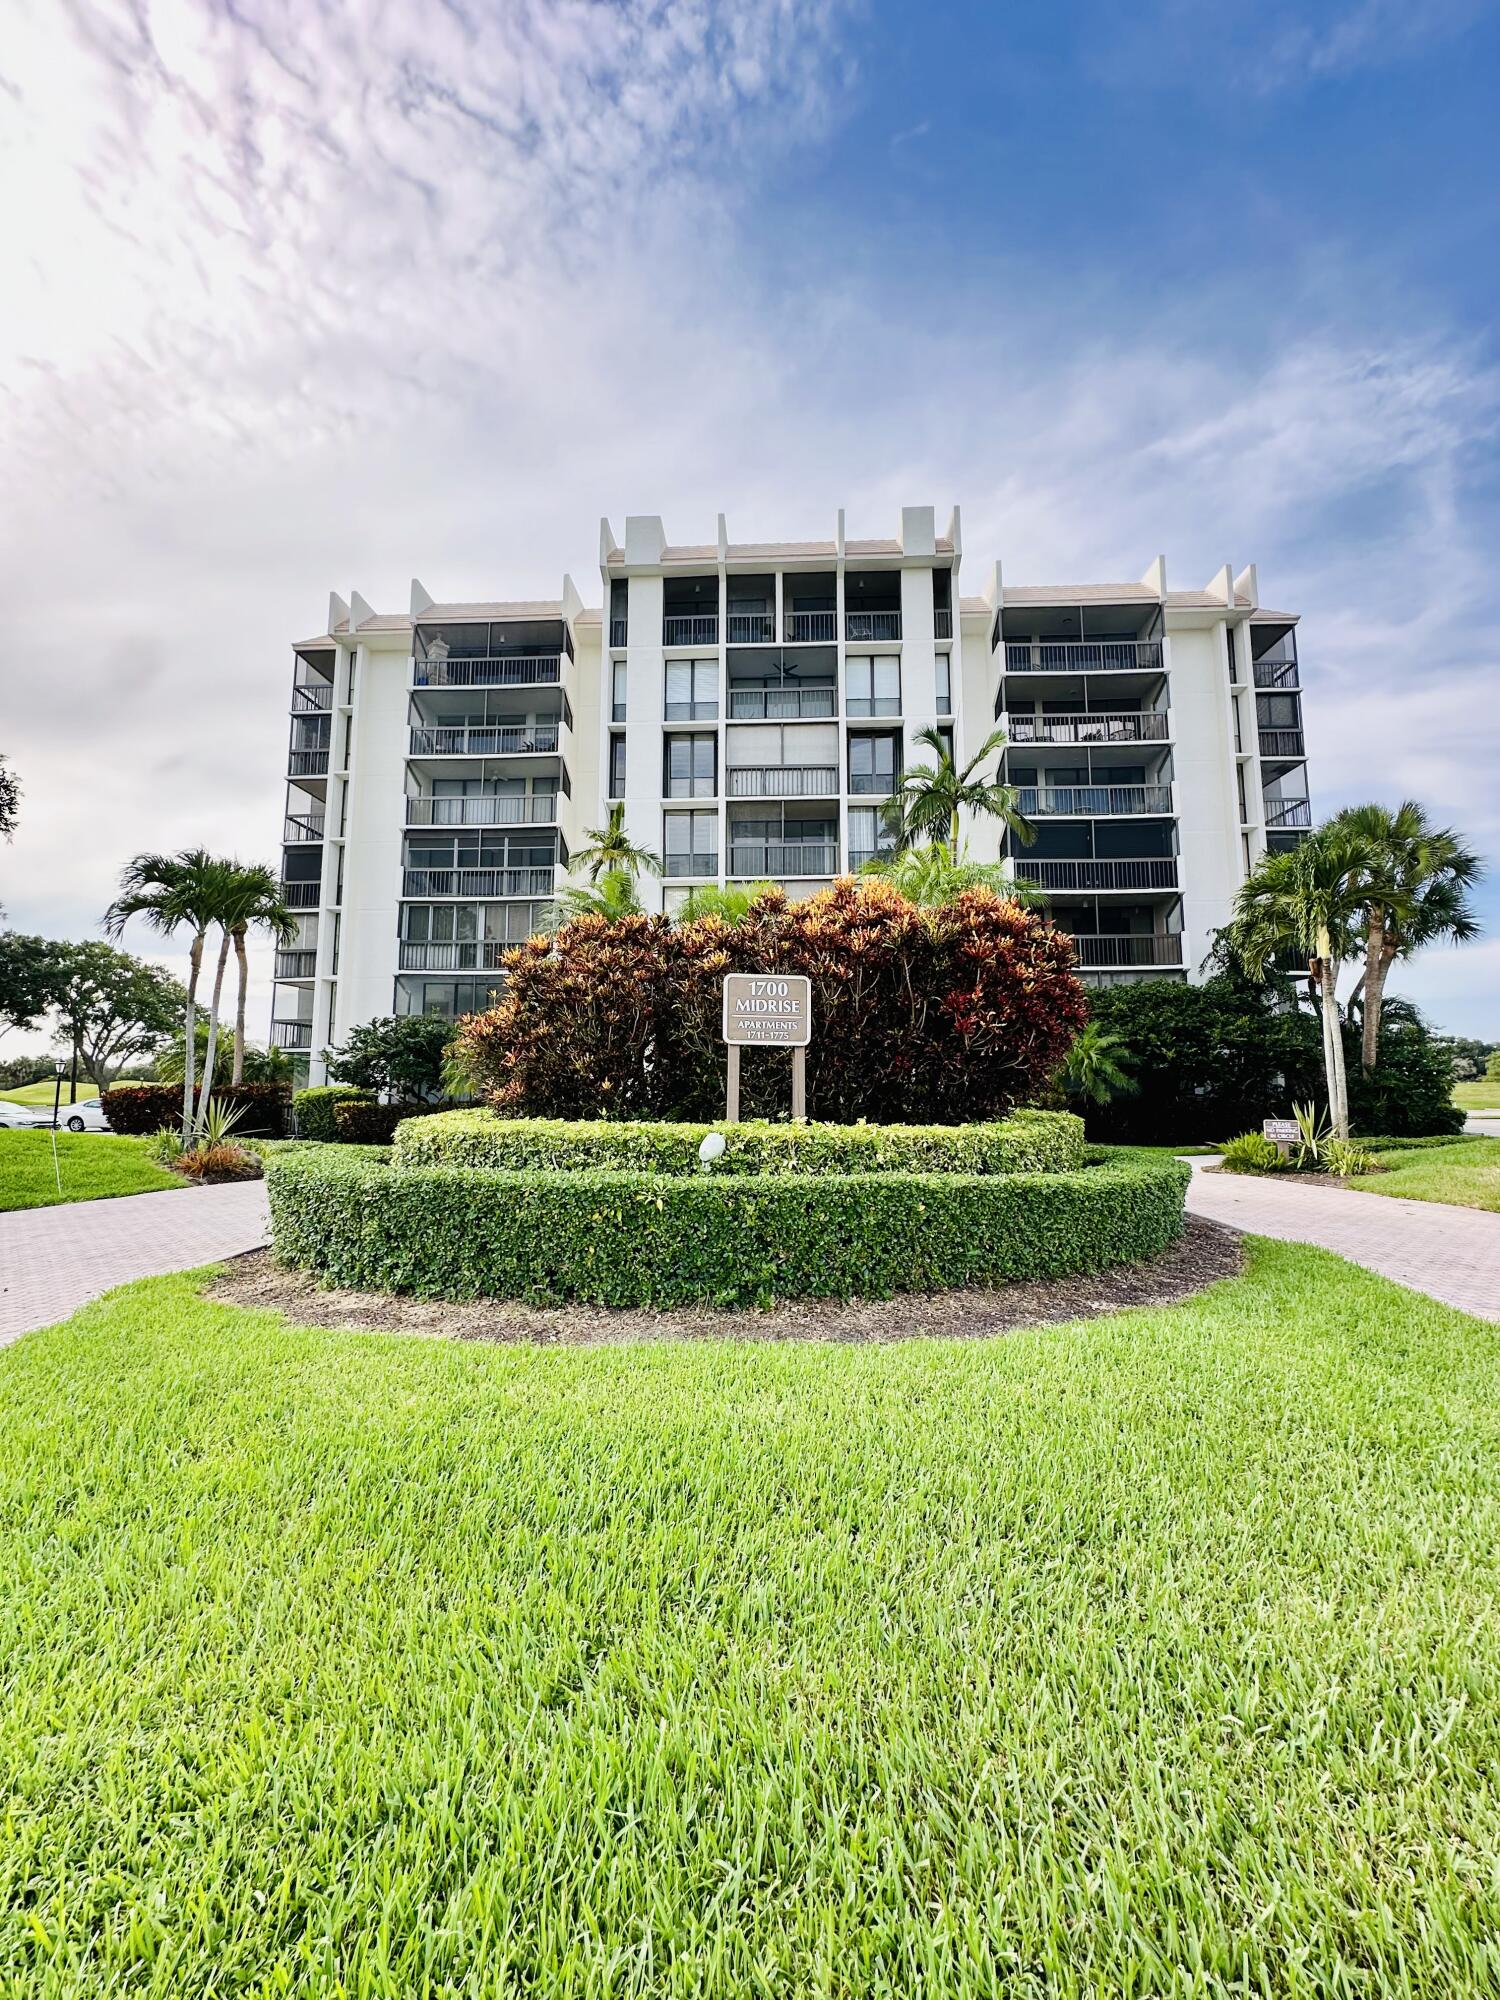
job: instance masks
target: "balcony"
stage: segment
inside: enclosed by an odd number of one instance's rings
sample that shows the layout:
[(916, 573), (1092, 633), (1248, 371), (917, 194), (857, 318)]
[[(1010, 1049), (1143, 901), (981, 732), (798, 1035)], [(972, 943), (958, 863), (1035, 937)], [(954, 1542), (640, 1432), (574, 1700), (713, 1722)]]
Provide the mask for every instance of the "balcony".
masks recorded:
[(327, 747), (317, 749), (302, 750), (294, 749), (288, 752), (288, 775), (293, 778), (325, 776), (329, 769), (329, 751)]
[(610, 623), (610, 634), (609, 643), (612, 648), (624, 648), (627, 644), (628, 621), (624, 619), (613, 619)]
[(1260, 754), (1263, 758), (1275, 760), (1300, 760), (1305, 757), (1304, 732), (1300, 729), (1260, 729), (1258, 733)]
[(952, 636), (952, 609), (934, 608), (934, 638), (941, 640), (949, 640)]
[(557, 817), (557, 794), (549, 792), (507, 797), (489, 796), (440, 797), (408, 795), (406, 801), (406, 825), (411, 826), (477, 826), (511, 824), (553, 824)]
[(738, 688), (731, 685), (729, 696), (729, 719), (734, 720), (786, 720), (832, 718), (836, 715), (836, 689), (831, 686), (793, 686), (769, 688)]
[(414, 757), (453, 756), (486, 757), (538, 754), (556, 754), (559, 748), (560, 726), (550, 722), (530, 728), (477, 726), (413, 727), (410, 732), (410, 755)]
[(889, 797), (895, 792), (897, 781), (894, 772), (850, 772), (848, 789), (851, 795)]
[(837, 847), (835, 842), (791, 842), (751, 843), (731, 841), (729, 874), (735, 879), (799, 879), (834, 875), (837, 868)]
[(1259, 690), (1296, 691), (1300, 685), (1297, 662), (1293, 660), (1258, 660), (1253, 663), (1254, 686)]
[(308, 1021), (273, 1020), (271, 1026), (271, 1041), (273, 1046), (288, 1051), (310, 1051), (312, 1044), (312, 1023)]
[(1091, 785), (1019, 788), (1019, 809), (1024, 816), (1086, 816), (1148, 814), (1168, 814), (1172, 812), (1171, 788), (1168, 784), (1112, 785)]
[(899, 609), (846, 611), (845, 624), (846, 642), (879, 643), (900, 641), (902, 636), (902, 615)]
[(1175, 891), (1179, 885), (1178, 858), (1048, 860), (1016, 855), (1012, 864), (1016, 878), (1049, 892)]
[(1006, 725), (1011, 744), (1098, 744), (1164, 741), (1168, 740), (1169, 722), (1167, 714), (1147, 711), (1121, 711), (1105, 713), (1076, 713), (1037, 717), (1021, 715), (1008, 716)]
[(839, 790), (837, 768), (826, 766), (801, 766), (759, 767), (741, 766), (728, 769), (728, 796), (732, 798), (791, 798), (836, 796)]
[(792, 643), (835, 643), (837, 634), (837, 614), (833, 611), (824, 610), (809, 612), (789, 612), (784, 615), (785, 641)]
[(1160, 671), (1162, 667), (1161, 641), (1108, 640), (1104, 641), (1005, 641), (1005, 668), (1008, 673), (1041, 672), (1090, 673), (1095, 672)]
[(753, 612), (737, 611), (731, 607), (726, 615), (729, 644), (750, 644), (775, 643), (775, 622), (773, 614), (757, 611)]
[(321, 885), (319, 881), (286, 881), (281, 886), (282, 899), (289, 909), (315, 909), (320, 905)]
[(663, 619), (663, 644), (668, 647), (685, 646), (716, 646), (718, 642), (718, 618), (716, 613), (708, 614), (666, 614)]
[(414, 661), (412, 686), (417, 687), (537, 686), (559, 684), (561, 677), (561, 655), (545, 654), (430, 659)]
[(1099, 935), (1074, 935), (1072, 939), (1079, 968), (1181, 967), (1183, 961), (1183, 934), (1161, 932), (1150, 934)]
[(849, 850), (849, 872), (854, 873), (877, 861), (888, 861), (893, 857), (894, 849), (887, 847), (875, 849), (851, 846)]
[(316, 956), (316, 949), (287, 949), (276, 951), (274, 963), (274, 978), (278, 981), (297, 981), (310, 979), (314, 976)]
[(534, 899), (551, 895), (554, 886), (552, 865), (540, 866), (473, 868), (410, 868), (403, 871), (403, 897), (424, 900), (461, 896), (484, 900), (517, 898)]
[(331, 683), (319, 681), (310, 683), (297, 683), (293, 685), (291, 708), (293, 713), (316, 713), (331, 711), (333, 690)]
[(321, 842), (324, 837), (325, 815), (321, 813), (287, 814), (284, 821), (283, 845), (301, 845)]
[(1277, 800), (1265, 799), (1265, 824), (1268, 829), (1299, 828), (1309, 828), (1312, 824), (1310, 802), (1306, 799)]
[(685, 853), (667, 854), (664, 858), (664, 875), (669, 878), (716, 878), (718, 873), (718, 852)]
[(402, 940), (399, 947), (398, 969), (408, 971), (449, 972), (500, 969), (505, 954), (515, 947), (506, 941), (479, 940), (433, 943), (421, 943)]

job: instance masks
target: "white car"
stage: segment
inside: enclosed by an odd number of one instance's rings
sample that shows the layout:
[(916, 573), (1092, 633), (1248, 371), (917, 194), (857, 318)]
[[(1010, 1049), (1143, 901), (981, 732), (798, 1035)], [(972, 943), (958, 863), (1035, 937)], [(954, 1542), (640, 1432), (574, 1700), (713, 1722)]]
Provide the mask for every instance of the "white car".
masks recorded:
[[(108, 1133), (111, 1129), (98, 1101), (90, 1100), (70, 1103), (65, 1100), (58, 1107), (56, 1122), (58, 1129), (78, 1133)], [(54, 1123), (52, 1106), (48, 1104), (38, 1108), (37, 1122), (44, 1127), (51, 1127)]]
[(0, 1129), (32, 1129), (50, 1122), (50, 1114), (44, 1114), (38, 1106), (0, 1099)]

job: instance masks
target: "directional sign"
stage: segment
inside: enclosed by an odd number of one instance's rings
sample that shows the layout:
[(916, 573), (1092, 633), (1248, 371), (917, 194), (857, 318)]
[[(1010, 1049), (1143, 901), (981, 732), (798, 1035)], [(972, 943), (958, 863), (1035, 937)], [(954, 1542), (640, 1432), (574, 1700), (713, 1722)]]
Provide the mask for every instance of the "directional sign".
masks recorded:
[(760, 1046), (784, 1048), (805, 1048), (810, 1041), (812, 1020), (810, 979), (804, 975), (726, 974), (723, 987), (723, 1040), (732, 1046)]

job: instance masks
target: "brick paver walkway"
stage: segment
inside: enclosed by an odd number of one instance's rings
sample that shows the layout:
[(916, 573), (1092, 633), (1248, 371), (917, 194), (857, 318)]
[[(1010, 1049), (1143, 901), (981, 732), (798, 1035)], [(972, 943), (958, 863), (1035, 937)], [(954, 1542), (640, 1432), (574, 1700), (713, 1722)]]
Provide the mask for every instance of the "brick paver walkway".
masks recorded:
[(82, 1202), (0, 1214), (0, 1345), (33, 1328), (63, 1320), (81, 1305), (110, 1288), (141, 1277), (190, 1268), (261, 1246), (269, 1239), (268, 1216), (263, 1182), (250, 1182)]
[(1353, 1191), (1279, 1185), (1273, 1180), (1208, 1171), (1204, 1159), (1193, 1159), (1194, 1174), (1187, 1203), (1190, 1212), (1251, 1233), (1321, 1246), (1392, 1280), (1484, 1319), (1500, 1323), (1500, 1214)]

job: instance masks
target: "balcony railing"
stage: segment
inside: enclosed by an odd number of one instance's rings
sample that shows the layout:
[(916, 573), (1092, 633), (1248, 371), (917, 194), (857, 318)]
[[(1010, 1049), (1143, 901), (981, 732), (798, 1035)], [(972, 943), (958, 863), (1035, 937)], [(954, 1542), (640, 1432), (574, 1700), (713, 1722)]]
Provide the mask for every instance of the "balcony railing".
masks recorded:
[(294, 778), (326, 775), (329, 768), (329, 749), (325, 747), (320, 749), (288, 751), (288, 775)]
[(295, 683), (292, 692), (292, 712), (298, 713), (331, 711), (333, 690), (331, 683), (319, 681), (310, 683)]
[(666, 701), (664, 705), (664, 720), (668, 722), (699, 721), (713, 721), (718, 719), (719, 706), (716, 698), (698, 701)]
[(718, 852), (698, 852), (700, 853), (674, 854), (668, 853), (664, 858), (664, 872), (667, 877), (716, 877), (718, 873)]
[(624, 619), (612, 619), (610, 625), (610, 647), (625, 647), (627, 643), (628, 620)]
[(836, 713), (836, 690), (833, 686), (746, 688), (731, 687), (729, 695), (729, 715), (731, 720), (789, 720), (833, 717)]
[(399, 947), (398, 969), (408, 971), (446, 972), (500, 969), (504, 954), (515, 947), (509, 942), (493, 940), (472, 940), (436, 943), (402, 940)]
[(941, 640), (952, 639), (952, 609), (934, 608), (934, 637)]
[(1261, 757), (1281, 760), (1290, 759), (1300, 759), (1305, 756), (1304, 732), (1300, 729), (1262, 729), (1258, 731)]
[(834, 610), (806, 612), (789, 612), (784, 615), (785, 640), (790, 643), (835, 643), (837, 635), (837, 615)]
[(411, 826), (475, 826), (509, 824), (552, 824), (558, 818), (556, 793), (544, 792), (515, 796), (481, 796), (439, 797), (408, 795), (406, 801), (406, 825)]
[(849, 850), (849, 872), (856, 872), (875, 861), (889, 859), (894, 850), (888, 847), (873, 849), (851, 846)]
[(731, 841), (729, 875), (739, 879), (778, 878), (782, 879), (809, 878), (835, 874), (837, 867), (837, 845), (833, 842), (812, 842), (750, 843)]
[(1253, 676), (1255, 688), (1263, 690), (1296, 690), (1300, 686), (1296, 661), (1257, 660), (1253, 664)]
[(1182, 962), (1182, 933), (1159, 932), (1148, 934), (1097, 935), (1075, 935), (1072, 940), (1079, 968), (1124, 968), (1146, 966), (1180, 966)]
[(895, 791), (897, 780), (894, 772), (850, 772), (848, 789), (851, 794), (883, 796), (889, 796)]
[(846, 611), (845, 628), (846, 641), (865, 643), (899, 641), (902, 636), (902, 613), (898, 610)]
[(730, 644), (754, 644), (775, 642), (775, 621), (773, 613), (736, 611), (731, 608), (727, 614), (727, 636)]
[(837, 768), (828, 766), (802, 766), (760, 767), (741, 766), (728, 769), (728, 797), (786, 798), (836, 795), (839, 789)]
[(410, 734), (410, 754), (415, 757), (451, 755), (480, 757), (527, 754), (555, 754), (559, 746), (559, 727), (556, 723), (533, 727), (412, 727)]
[(311, 979), (314, 975), (316, 958), (316, 949), (290, 949), (276, 951), (274, 963), (274, 978), (278, 981)]
[(406, 868), (403, 877), (403, 897), (415, 899), (435, 899), (459, 896), (483, 900), (516, 898), (533, 899), (550, 895), (553, 888), (553, 868), (549, 865), (512, 867)]
[(1125, 743), (1167, 740), (1169, 724), (1167, 714), (1149, 711), (1122, 711), (1105, 713), (1075, 713), (1047, 716), (1011, 715), (1007, 721), (1008, 736), (1013, 744), (1050, 743), (1062, 744)]
[(557, 684), (561, 677), (561, 656), (557, 654), (525, 655), (416, 659), (413, 665), (413, 685), (417, 687), (523, 686)]
[(302, 909), (317, 908), (320, 902), (321, 886), (320, 881), (288, 881), (282, 883), (282, 899), (289, 909)]
[(1043, 815), (1103, 815), (1162, 814), (1171, 812), (1171, 786), (1166, 784), (1091, 785), (1019, 788), (1019, 809), (1024, 816)]
[(1012, 862), (1016, 877), (1048, 892), (1140, 891), (1177, 890), (1179, 879), (1177, 857), (1156, 857), (1133, 859), (1048, 860), (1018, 855)]
[(283, 844), (296, 845), (321, 842), (324, 837), (325, 815), (321, 813), (287, 814), (284, 821)]
[(1160, 641), (1107, 640), (1103, 641), (1005, 641), (1006, 672), (1079, 672), (1160, 671), (1163, 661)]
[(1265, 804), (1265, 823), (1268, 828), (1306, 828), (1312, 825), (1310, 802), (1306, 799), (1278, 800), (1266, 799)]
[(718, 615), (714, 613), (685, 615), (669, 614), (663, 618), (663, 644), (667, 646), (712, 646), (718, 643)]
[(310, 1050), (312, 1045), (312, 1022), (273, 1020), (271, 1027), (271, 1039), (274, 1046), (287, 1050)]

